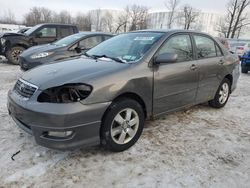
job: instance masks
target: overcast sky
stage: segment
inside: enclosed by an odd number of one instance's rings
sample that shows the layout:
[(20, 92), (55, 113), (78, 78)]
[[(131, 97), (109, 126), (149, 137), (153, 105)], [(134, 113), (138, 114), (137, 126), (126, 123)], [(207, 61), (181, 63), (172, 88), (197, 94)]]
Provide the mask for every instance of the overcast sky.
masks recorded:
[[(24, 14), (28, 12), (31, 7), (36, 6), (41, 6), (49, 8), (56, 11), (67, 10), (74, 15), (78, 12), (83, 12), (92, 9), (99, 9), (97, 8), (106, 9), (120, 9), (124, 8), (128, 4), (137, 4), (144, 5), (149, 7), (151, 12), (156, 11), (164, 11), (164, 2), (168, 0), (90, 0), (92, 1), (82, 0), (0, 0), (0, 16), (2, 16), (6, 10), (11, 10), (16, 15), (16, 19), (22, 20)], [(228, 0), (181, 0), (181, 4), (189, 4), (196, 8), (206, 12), (220, 13), (224, 14), (226, 3), (227, 5)]]

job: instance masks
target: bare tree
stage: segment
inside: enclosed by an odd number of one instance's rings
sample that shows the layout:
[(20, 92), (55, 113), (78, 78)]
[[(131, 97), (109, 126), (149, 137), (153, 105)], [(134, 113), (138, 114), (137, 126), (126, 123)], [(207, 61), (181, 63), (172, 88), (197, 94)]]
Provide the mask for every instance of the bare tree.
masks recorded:
[(54, 12), (49, 9), (42, 7), (32, 7), (28, 13), (24, 15), (24, 23), (27, 25), (32, 26), (41, 23), (49, 22), (53, 22), (53, 14), (55, 14)]
[(68, 11), (66, 10), (64, 10), (60, 12), (57, 16), (57, 22), (67, 24), (71, 24), (73, 19), (72, 18), (72, 17)]
[(198, 16), (200, 15), (200, 11), (189, 5), (185, 5), (183, 8), (182, 16), (181, 16), (184, 22), (184, 29), (189, 30), (191, 28), (192, 24), (194, 24), (197, 20)]
[(221, 37), (222, 37), (226, 38), (227, 36), (227, 29), (228, 29), (225, 23), (225, 18), (221, 18), (219, 21), (218, 25), (217, 26), (216, 31), (218, 31), (220, 36)]
[(101, 21), (103, 28), (102, 26), (102, 30), (110, 32), (114, 31), (113, 30), (113, 26), (114, 18), (111, 12), (106, 12), (102, 18), (102, 21)]
[(129, 7), (128, 6), (130, 18), (131, 20), (130, 31), (141, 29), (146, 29), (147, 27), (148, 10), (149, 9), (145, 6), (137, 5), (135, 4)]
[(101, 20), (102, 22), (101, 17), (101, 9), (95, 9), (97, 10), (92, 10), (91, 13), (91, 21), (93, 25), (94, 30), (97, 31), (101, 31), (101, 24), (102, 26)]
[[(221, 33), (225, 34), (225, 37), (228, 38), (232, 38), (239, 37), (242, 30), (245, 26), (250, 25), (249, 14), (248, 16), (245, 12), (247, 8), (250, 4), (250, 0), (230, 0), (227, 6), (227, 14), (225, 17), (225, 22), (218, 28), (219, 33)], [(225, 32), (226, 29), (226, 34)]]
[(15, 19), (15, 15), (14, 14), (11, 10), (7, 10), (5, 11), (4, 12), (4, 16), (1, 17), (0, 20), (1, 23), (10, 24), (16, 24), (17, 22)]
[(176, 13), (179, 3), (180, 5), (180, 0), (169, 0), (165, 2), (165, 5), (169, 12), (168, 21), (167, 25), (170, 30), (172, 28), (172, 24), (173, 24), (176, 18)]
[(130, 13), (128, 5), (120, 15), (119, 14), (116, 30), (115, 28), (115, 33), (119, 33), (120, 31), (125, 32), (127, 32), (129, 22), (130, 18)]
[(91, 18), (90, 13), (85, 14), (79, 13), (78, 13), (75, 18), (75, 24), (78, 26), (79, 30), (86, 31), (91, 31)]

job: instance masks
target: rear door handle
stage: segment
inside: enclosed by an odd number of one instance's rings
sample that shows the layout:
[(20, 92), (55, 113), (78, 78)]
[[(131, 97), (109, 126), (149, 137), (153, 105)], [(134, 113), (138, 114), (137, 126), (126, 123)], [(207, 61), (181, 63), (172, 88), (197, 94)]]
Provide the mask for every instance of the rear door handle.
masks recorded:
[(192, 64), (190, 68), (190, 70), (196, 70), (197, 68), (198, 67), (194, 64)]

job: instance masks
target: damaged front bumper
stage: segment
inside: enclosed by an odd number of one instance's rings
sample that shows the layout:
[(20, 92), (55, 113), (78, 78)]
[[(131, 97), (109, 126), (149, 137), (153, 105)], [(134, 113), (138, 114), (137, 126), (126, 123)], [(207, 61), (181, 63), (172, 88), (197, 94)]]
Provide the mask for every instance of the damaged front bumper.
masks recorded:
[[(68, 150), (86, 146), (90, 146), (100, 144), (100, 134), (101, 120), (104, 113), (110, 104), (110, 102), (86, 105), (84, 105), (80, 102), (63, 104), (45, 103), (41, 103), (34, 101), (25, 101), (17, 94), (11, 89), (8, 94), (8, 101), (7, 105), (8, 107), (9, 113), (18, 126), (27, 132), (35, 137), (36, 142), (40, 145), (50, 148), (62, 150)], [(56, 136), (51, 134), (54, 133), (65, 133), (65, 136)]]

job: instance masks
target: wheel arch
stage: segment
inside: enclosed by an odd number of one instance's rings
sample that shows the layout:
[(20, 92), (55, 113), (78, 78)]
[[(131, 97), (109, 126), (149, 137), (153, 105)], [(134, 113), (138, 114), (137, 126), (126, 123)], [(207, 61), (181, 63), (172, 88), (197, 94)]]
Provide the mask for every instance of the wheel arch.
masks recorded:
[[(233, 76), (231, 74), (227, 74), (224, 78), (227, 78), (230, 82), (231, 83), (230, 88), (232, 88), (231, 87), (233, 83)], [(230, 89), (230, 94), (232, 92), (231, 89)]]
[[(125, 92), (127, 93), (123, 93), (115, 97), (112, 101), (112, 103), (113, 103), (123, 98), (126, 98), (131, 99), (136, 101), (140, 104), (142, 108), (144, 113), (145, 119), (147, 118), (147, 110), (146, 105), (144, 101), (138, 94), (131, 92)], [(106, 116), (107, 113), (110, 108), (110, 107), (112, 104), (106, 109), (106, 110), (103, 115), (102, 118), (102, 123), (103, 121), (103, 120)]]

